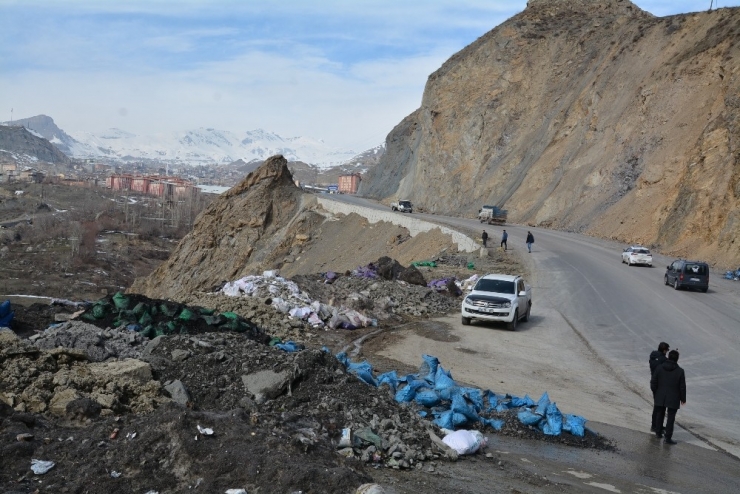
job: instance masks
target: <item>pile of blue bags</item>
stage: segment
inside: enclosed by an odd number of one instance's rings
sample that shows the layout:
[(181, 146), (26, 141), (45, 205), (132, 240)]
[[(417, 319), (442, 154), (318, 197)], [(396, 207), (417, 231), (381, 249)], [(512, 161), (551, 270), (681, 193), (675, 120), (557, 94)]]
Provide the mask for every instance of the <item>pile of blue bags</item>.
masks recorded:
[(7, 327), (9, 328), (14, 316), (14, 312), (11, 309), (11, 305), (8, 299), (0, 304), (0, 327)]
[(443, 368), (435, 356), (422, 355), (423, 362), (418, 373), (399, 377), (395, 370), (374, 377), (372, 366), (367, 362), (353, 363), (343, 351), (335, 357), (352, 373), (369, 385), (376, 386), (387, 385), (395, 395), (395, 401), (403, 403), (413, 402), (423, 408), (419, 413), (425, 417), (430, 416), (434, 417), (433, 422), (439, 427), (452, 430), (478, 423), (500, 431), (505, 423), (501, 420), (484, 416), (490, 413), (518, 410), (517, 417), (522, 424), (535, 427), (547, 435), (558, 436), (564, 431), (580, 437), (584, 436), (586, 419), (578, 415), (562, 414), (554, 402), (551, 402), (546, 391), (536, 403), (527, 395), (523, 398), (507, 394), (503, 395), (490, 391), (459, 386), (453, 379), (450, 372)]
[(740, 280), (740, 268), (737, 269), (739, 270), (733, 271), (727, 271), (725, 274), (724, 278), (727, 279), (731, 280), (736, 281)]

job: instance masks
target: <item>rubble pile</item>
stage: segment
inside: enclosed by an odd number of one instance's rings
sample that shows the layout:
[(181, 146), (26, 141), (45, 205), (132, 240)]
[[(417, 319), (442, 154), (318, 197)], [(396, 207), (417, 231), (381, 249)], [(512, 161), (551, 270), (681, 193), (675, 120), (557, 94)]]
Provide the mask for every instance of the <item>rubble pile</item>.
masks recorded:
[(122, 330), (109, 328), (103, 329), (97, 326), (77, 320), (54, 324), (42, 332), (32, 336), (28, 339), (38, 348), (45, 350), (52, 350), (59, 347), (82, 350), (91, 362), (100, 362), (111, 359), (124, 358), (139, 358), (144, 347), (149, 339), (141, 334), (134, 331)]
[[(0, 338), (0, 400), (21, 412), (43, 413), (48, 412), (57, 416), (81, 414), (89, 417), (128, 412), (138, 413), (151, 411), (159, 404), (167, 400), (158, 381), (153, 380), (152, 370), (149, 364), (136, 359), (128, 358), (105, 362), (90, 362), (86, 350), (60, 347), (47, 350), (42, 350), (28, 341), (20, 339), (11, 331), (1, 330)], [(76, 340), (65, 340), (74, 345)]]

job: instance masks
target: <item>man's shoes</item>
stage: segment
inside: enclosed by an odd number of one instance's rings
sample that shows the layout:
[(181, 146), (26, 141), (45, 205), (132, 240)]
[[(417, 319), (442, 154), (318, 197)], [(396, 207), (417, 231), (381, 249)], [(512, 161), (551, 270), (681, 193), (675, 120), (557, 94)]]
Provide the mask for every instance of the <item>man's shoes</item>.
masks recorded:
[(670, 438), (666, 438), (664, 442), (667, 444), (673, 445), (677, 444), (677, 441), (673, 440)]
[(656, 430), (655, 436), (659, 439), (663, 438), (663, 433), (661, 432), (657, 432)]
[(656, 432), (656, 430), (655, 426), (651, 426), (650, 431), (652, 432)]

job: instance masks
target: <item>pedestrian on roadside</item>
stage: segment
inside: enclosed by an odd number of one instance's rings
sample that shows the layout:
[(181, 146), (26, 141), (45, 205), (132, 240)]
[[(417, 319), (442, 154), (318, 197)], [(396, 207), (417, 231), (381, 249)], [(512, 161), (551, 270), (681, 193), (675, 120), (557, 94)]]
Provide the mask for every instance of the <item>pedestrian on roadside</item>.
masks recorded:
[(528, 231), (526, 242), (529, 254), (530, 253), (532, 252), (532, 245), (534, 242), (534, 238), (532, 233), (530, 232), (532, 231)]
[(502, 236), (501, 245), (499, 245), (505, 249), (503, 250), (507, 250), (507, 246), (508, 234), (504, 228)]
[[(661, 342), (659, 345), (657, 350), (652, 351), (649, 357), (649, 362), (651, 379), (657, 367), (662, 364), (667, 360), (666, 355), (670, 348), (667, 342)], [(664, 426), (663, 425), (662, 421), (658, 427), (657, 422), (657, 411), (654, 406), (653, 414), (652, 415), (651, 432), (655, 432)]]
[(486, 247), (487, 245), (488, 234), (487, 233), (484, 229), (483, 231), (481, 239), (482, 238), (483, 247)]
[[(657, 367), (651, 379), (651, 389), (654, 394), (654, 408), (657, 408), (657, 422), (660, 426), (655, 433), (657, 438), (661, 438), (665, 433), (665, 444), (677, 444), (672, 438), (676, 413), (681, 405), (686, 405), (686, 386), (684, 370), (678, 364), (679, 354), (677, 350), (671, 350), (668, 354), (667, 361)], [(667, 417), (665, 428), (661, 427), (665, 416), (667, 411)]]

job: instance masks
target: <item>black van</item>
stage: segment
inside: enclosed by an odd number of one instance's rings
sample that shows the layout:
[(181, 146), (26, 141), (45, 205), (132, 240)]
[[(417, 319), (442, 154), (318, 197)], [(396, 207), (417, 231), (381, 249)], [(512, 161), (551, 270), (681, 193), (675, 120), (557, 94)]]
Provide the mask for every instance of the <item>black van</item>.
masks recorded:
[(668, 266), (664, 278), (665, 285), (671, 285), (677, 290), (681, 288), (697, 288), (707, 293), (709, 280), (709, 267), (707, 263), (698, 261), (677, 260)]

